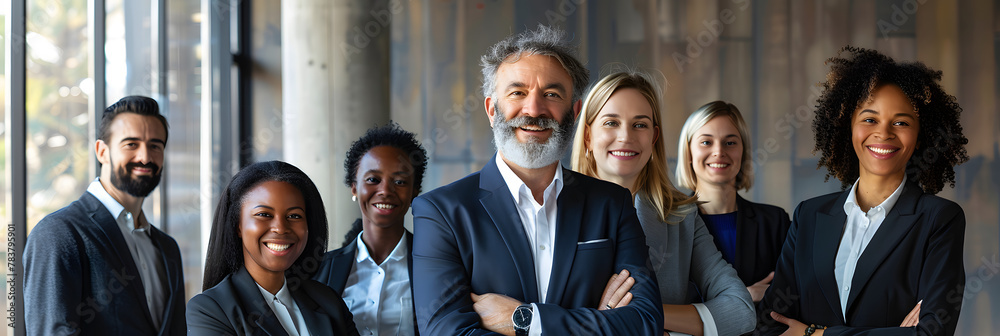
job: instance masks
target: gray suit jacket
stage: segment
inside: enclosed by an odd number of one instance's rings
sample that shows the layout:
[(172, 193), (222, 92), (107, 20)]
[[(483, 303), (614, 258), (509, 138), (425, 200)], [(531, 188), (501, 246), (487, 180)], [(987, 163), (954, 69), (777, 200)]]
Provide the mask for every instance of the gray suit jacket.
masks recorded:
[(166, 273), (164, 277), (168, 293), (160, 328), (154, 328), (139, 273), (116, 221), (96, 197), (87, 192), (78, 200), (46, 217), (29, 233), (23, 257), (25, 274), (24, 295), (27, 335), (183, 335), (185, 331), (185, 299), (181, 259), (178, 246), (172, 238), (153, 226), (150, 231), (150, 237), (159, 250)]
[[(734, 268), (726, 262), (714, 244), (714, 238), (710, 235), (694, 205), (685, 206), (689, 213), (676, 224), (668, 224), (660, 221), (655, 208), (647, 201), (637, 195), (635, 202), (638, 217), (645, 234), (650, 253), (650, 260), (657, 278), (663, 304), (690, 304), (689, 295), (689, 281), (694, 283), (704, 291), (705, 305), (711, 313), (720, 335), (738, 335), (752, 331), (756, 323), (754, 306), (750, 295)], [(679, 221), (675, 216), (671, 221)]]

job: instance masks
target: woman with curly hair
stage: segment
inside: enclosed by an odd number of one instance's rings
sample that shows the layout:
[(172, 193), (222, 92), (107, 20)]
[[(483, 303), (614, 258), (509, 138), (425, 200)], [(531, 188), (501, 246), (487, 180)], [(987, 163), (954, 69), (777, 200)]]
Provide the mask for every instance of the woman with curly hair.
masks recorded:
[[(649, 76), (643, 73), (627, 71), (610, 74), (596, 83), (586, 96), (578, 122), (572, 153), (572, 169), (583, 174), (619, 184), (631, 191), (639, 220), (645, 235), (661, 296), (665, 332), (677, 332), (694, 335), (739, 335), (753, 330), (755, 321), (753, 304), (749, 293), (731, 265), (724, 260), (697, 210), (697, 198), (686, 195), (676, 189), (669, 179), (664, 141), (660, 134), (661, 117), (660, 112), (661, 90)], [(608, 282), (599, 309), (621, 308), (630, 302), (629, 290), (636, 280), (623, 271)], [(689, 283), (702, 290), (703, 302), (693, 303)]]
[(343, 247), (327, 252), (314, 279), (326, 284), (341, 294), (353, 316), (355, 326), (361, 335), (416, 335), (416, 330), (411, 287), (413, 235), (404, 228), (404, 219), (413, 198), (419, 194), (426, 165), (426, 152), (417, 140), (415, 134), (402, 129), (398, 124), (391, 122), (385, 125), (372, 128), (352, 144), (346, 155), (344, 183), (350, 190), (361, 211), (362, 217), (357, 220)]
[(204, 292), (192, 298), (187, 307), (186, 319), (189, 335), (358, 335), (348, 309), (334, 290), (310, 278), (326, 247), (327, 237), (327, 220), (322, 200), (314, 183), (297, 167), (281, 161), (253, 163), (238, 172), (220, 196), (209, 239), (203, 285)]
[(762, 302), (763, 311), (756, 334), (778, 334), (797, 335), (847, 334), (954, 335), (960, 311), (965, 277), (963, 258), (965, 218), (960, 205), (934, 195), (947, 183), (954, 185), (954, 167), (968, 159), (959, 116), (961, 109), (953, 96), (946, 94), (938, 83), (942, 74), (921, 63), (899, 63), (873, 50), (845, 47), (838, 56), (830, 59), (831, 69), (819, 100), (813, 127), (821, 166), (827, 166), (828, 174), (840, 180), (844, 191), (803, 201), (797, 208), (776, 268), (776, 275)]

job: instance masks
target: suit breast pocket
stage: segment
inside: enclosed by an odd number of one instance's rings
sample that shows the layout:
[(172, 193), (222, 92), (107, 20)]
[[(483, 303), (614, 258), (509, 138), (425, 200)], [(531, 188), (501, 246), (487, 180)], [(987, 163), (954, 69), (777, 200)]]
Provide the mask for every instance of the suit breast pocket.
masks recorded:
[(598, 249), (611, 249), (613, 245), (611, 240), (604, 238), (606, 239), (597, 239), (585, 241), (578, 242), (577, 247), (577, 251), (591, 250)]

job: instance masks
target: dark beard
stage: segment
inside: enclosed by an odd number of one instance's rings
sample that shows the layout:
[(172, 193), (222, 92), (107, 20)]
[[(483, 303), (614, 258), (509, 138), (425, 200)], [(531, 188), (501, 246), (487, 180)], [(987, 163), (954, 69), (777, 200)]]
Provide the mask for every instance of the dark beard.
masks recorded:
[[(114, 187), (135, 197), (146, 197), (156, 188), (161, 178), (161, 171), (159, 166), (151, 162), (146, 164), (134, 163), (129, 163), (118, 169), (111, 168), (111, 182)], [(154, 172), (152, 176), (133, 176), (131, 172), (134, 167), (149, 168)], [(112, 157), (110, 164), (114, 167), (114, 161)]]

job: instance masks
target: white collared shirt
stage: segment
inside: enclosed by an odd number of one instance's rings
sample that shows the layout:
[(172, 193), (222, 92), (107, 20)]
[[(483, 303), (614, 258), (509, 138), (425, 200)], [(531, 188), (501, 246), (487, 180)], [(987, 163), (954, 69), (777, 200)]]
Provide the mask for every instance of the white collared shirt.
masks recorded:
[(852, 187), (844, 204), (844, 210), (847, 215), (844, 231), (835, 260), (835, 276), (838, 288), (842, 312), (846, 320), (846, 306), (850, 295), (851, 287), (858, 260), (882, 224), (888, 213), (894, 206), (898, 199), (907, 180), (904, 174), (904, 179), (892, 194), (881, 203), (865, 212), (858, 206), (856, 196), (858, 180)]
[[(556, 164), (556, 171), (553, 179), (543, 192), (543, 204), (538, 204), (535, 200), (531, 191), (498, 154), (496, 160), (499, 171), (510, 191), (517, 207), (520, 219), (526, 233), (533, 258), (536, 277), (536, 284), (541, 302), (546, 302), (548, 288), (554, 256), (554, 248), (556, 232), (557, 200), (563, 186), (561, 165)], [(541, 319), (536, 305), (532, 302), (533, 310), (533, 316), (528, 335), (541, 335)]]
[(269, 307), (275, 314), (284, 330), (291, 336), (308, 336), (310, 335), (302, 314), (287, 288), (287, 279), (284, 279), (282, 286), (276, 294), (272, 294), (255, 282), (265, 301)]
[(100, 201), (116, 221), (131, 255), (132, 259), (140, 274), (140, 280), (144, 288), (147, 305), (155, 327), (160, 329), (167, 296), (165, 283), (166, 273), (165, 267), (161, 258), (161, 253), (152, 241), (150, 234), (151, 226), (145, 218), (138, 218), (139, 227), (134, 226), (136, 219), (134, 215), (128, 211), (106, 191), (97, 177), (88, 187), (87, 191)]
[(390, 254), (381, 264), (376, 264), (370, 255), (367, 247), (362, 238), (363, 231), (356, 238), (357, 251), (351, 273), (348, 277), (342, 297), (353, 315), (353, 320), (360, 335), (414, 335), (412, 295), (410, 288), (407, 254), (407, 239), (405, 233)]

